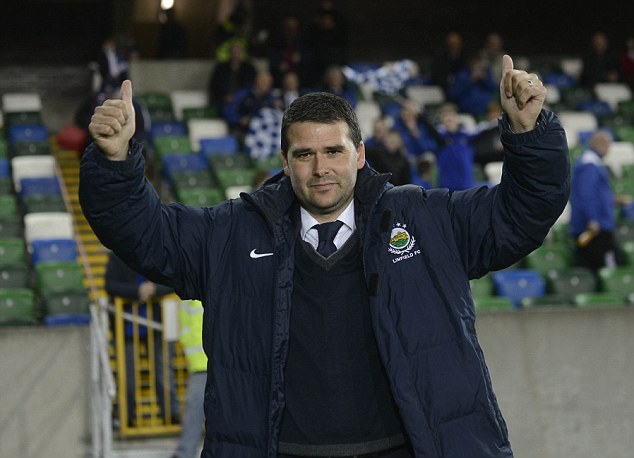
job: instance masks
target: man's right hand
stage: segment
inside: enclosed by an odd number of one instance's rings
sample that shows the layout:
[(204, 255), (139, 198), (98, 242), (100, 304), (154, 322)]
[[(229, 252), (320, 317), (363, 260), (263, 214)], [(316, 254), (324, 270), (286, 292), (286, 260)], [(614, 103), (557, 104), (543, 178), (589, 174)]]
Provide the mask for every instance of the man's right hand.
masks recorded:
[(99, 148), (108, 159), (116, 161), (126, 160), (128, 153), (128, 144), (135, 131), (135, 112), (132, 100), (132, 88), (131, 81), (125, 80), (121, 86), (120, 99), (108, 99), (100, 106), (96, 108), (89, 125), (89, 130), (90, 134)]

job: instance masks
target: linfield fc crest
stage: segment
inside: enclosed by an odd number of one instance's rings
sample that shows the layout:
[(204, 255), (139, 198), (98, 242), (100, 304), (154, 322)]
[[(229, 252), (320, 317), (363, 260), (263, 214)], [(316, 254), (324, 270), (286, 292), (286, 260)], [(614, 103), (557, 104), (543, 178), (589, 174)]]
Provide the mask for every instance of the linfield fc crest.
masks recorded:
[(400, 255), (410, 252), (414, 246), (416, 240), (407, 230), (407, 224), (397, 223), (391, 232), (388, 250), (391, 254)]

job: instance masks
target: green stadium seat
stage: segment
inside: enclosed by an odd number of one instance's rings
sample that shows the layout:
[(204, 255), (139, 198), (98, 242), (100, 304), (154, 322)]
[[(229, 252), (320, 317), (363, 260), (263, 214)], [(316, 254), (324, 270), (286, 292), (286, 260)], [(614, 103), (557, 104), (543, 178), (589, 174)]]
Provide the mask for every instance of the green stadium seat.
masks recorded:
[(486, 298), (494, 296), (494, 286), (490, 275), (486, 275), (482, 277), (477, 279), (471, 279), (469, 283), (470, 283), (471, 293), (474, 298)]
[(19, 125), (24, 124), (28, 125), (37, 124), (42, 124), (43, 120), (42, 115), (40, 111), (18, 111), (14, 112), (9, 112), (5, 114), (5, 122), (7, 126), (14, 125)]
[(625, 255), (627, 262), (628, 266), (634, 267), (634, 241), (626, 241), (623, 245), (623, 251)]
[(36, 307), (34, 293), (32, 289), (26, 288), (8, 288), (4, 289), (0, 289), (0, 325), (4, 326), (27, 325), (33, 325), (37, 323), (36, 314)]
[(567, 297), (570, 302), (576, 294), (590, 293), (597, 292), (598, 288), (597, 279), (593, 272), (590, 269), (581, 267), (573, 267), (568, 269), (552, 271), (548, 274), (547, 278), (548, 288), (550, 293)]
[(11, 194), (6, 194), (4, 195), (0, 195), (0, 217), (9, 217), (17, 215), (17, 210), (18, 206), (17, 204), (17, 200), (15, 196)]
[(257, 168), (268, 171), (277, 171), (283, 169), (283, 164), (282, 159), (280, 154), (275, 154), (271, 156), (271, 157), (257, 161), (256, 166)]
[(11, 147), (12, 156), (51, 155), (51, 148), (49, 140), (31, 140), (29, 141), (22, 141), (13, 143)]
[(183, 108), (183, 121), (186, 125), (190, 119), (209, 119), (218, 118), (220, 115), (216, 107), (209, 106), (204, 107), (191, 107)]
[(208, 170), (202, 171), (188, 171), (174, 172), (171, 177), (171, 182), (175, 195), (180, 195), (182, 190), (193, 188), (212, 188), (216, 187), (216, 181)]
[(34, 266), (35, 272), (37, 290), (42, 297), (51, 292), (65, 292), (84, 289), (84, 277), (82, 269), (79, 263), (72, 261), (60, 261), (56, 262), (49, 262), (39, 263)]
[(170, 95), (168, 93), (158, 92), (147, 92), (135, 94), (135, 96), (139, 102), (143, 104), (150, 112), (154, 110), (165, 110), (172, 111), (172, 104)]
[(624, 100), (617, 103), (617, 111), (619, 115), (620, 115), (630, 124), (634, 123), (634, 100)]
[(29, 268), (27, 264), (14, 264), (12, 265), (0, 266), (0, 289), (11, 288), (27, 288), (31, 287), (31, 277)]
[(21, 219), (18, 215), (0, 215), (0, 237), (19, 237), (23, 236), (24, 232), (22, 224)]
[(215, 172), (227, 169), (248, 169), (253, 168), (253, 163), (251, 158), (245, 154), (241, 154), (216, 154), (206, 155), (211, 169)]
[(14, 192), (13, 187), (13, 182), (11, 178), (9, 177), (0, 177), (0, 195), (9, 195), (13, 193)]
[(526, 256), (525, 261), (526, 267), (535, 270), (540, 273), (543, 277), (547, 277), (550, 271), (564, 270), (572, 266), (572, 253), (568, 246), (561, 244), (554, 244), (552, 245), (543, 245)]
[(634, 241), (634, 220), (623, 220), (617, 223), (617, 227), (614, 235), (618, 245), (623, 247), (625, 243), (629, 241)]
[(634, 143), (634, 126), (630, 125), (625, 125), (616, 129), (616, 137), (617, 137), (619, 141), (624, 141)]
[(553, 294), (547, 294), (540, 297), (526, 297), (521, 299), (520, 302), (521, 306), (529, 308), (532, 307), (557, 307), (568, 306), (572, 305), (571, 300), (572, 299), (565, 295)]
[(607, 307), (622, 306), (626, 304), (625, 300), (619, 294), (600, 292), (595, 293), (586, 293), (575, 295), (573, 298), (573, 304), (579, 307), (587, 308), (592, 307)]
[(226, 200), (225, 194), (222, 190), (215, 188), (191, 188), (187, 189), (181, 189), (177, 196), (177, 200), (182, 203), (187, 205), (205, 207), (215, 205)]
[(620, 295), (623, 300), (634, 302), (634, 267), (628, 266), (624, 266), (622, 267), (610, 268), (606, 267), (599, 269), (599, 275), (602, 291), (615, 294), (616, 295)]
[(239, 169), (230, 168), (226, 169), (216, 170), (216, 174), (220, 187), (226, 190), (228, 187), (250, 187), (257, 170), (253, 169)]
[(8, 237), (4, 238), (0, 238), (0, 266), (5, 266), (19, 264), (24, 264), (26, 261), (26, 246), (23, 238), (19, 237)]
[(23, 210), (25, 214), (31, 213), (52, 212), (66, 212), (67, 210), (65, 203), (61, 195), (25, 195), (20, 198)]
[(512, 301), (506, 297), (496, 296), (491, 296), (489, 297), (482, 297), (474, 298), (475, 307), (477, 311), (486, 310), (513, 310), (514, 305)]
[(172, 135), (168, 136), (163, 136), (154, 138), (153, 143), (157, 158), (158, 161), (161, 161), (163, 156), (167, 155), (186, 154), (192, 154), (191, 144), (188, 136), (184, 135)]
[(86, 324), (90, 322), (90, 309), (89, 311), (90, 301), (88, 290), (80, 290), (57, 292), (50, 292), (42, 295), (41, 298), (43, 306), (43, 320), (44, 324), (49, 325)]

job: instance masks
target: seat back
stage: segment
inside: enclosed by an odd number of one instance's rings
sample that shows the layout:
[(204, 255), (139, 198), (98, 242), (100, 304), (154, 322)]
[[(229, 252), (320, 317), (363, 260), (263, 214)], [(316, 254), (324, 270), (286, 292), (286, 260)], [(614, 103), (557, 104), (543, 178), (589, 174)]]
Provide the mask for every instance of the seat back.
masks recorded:
[(9, 265), (22, 264), (26, 263), (26, 247), (23, 238), (19, 237), (0, 237), (0, 266), (5, 266)]
[(530, 269), (512, 269), (508, 270), (495, 272), (492, 275), (496, 290), (496, 294), (507, 298), (512, 301), (515, 307), (519, 307), (522, 299), (525, 297), (540, 297), (544, 295), (546, 291), (545, 281), (538, 272)]
[(24, 216), (24, 235), (28, 246), (33, 241), (39, 239), (72, 239), (74, 236), (74, 232), (71, 214), (66, 212), (42, 212), (38, 213), (29, 213)]
[(75, 261), (52, 261), (39, 263), (34, 266), (37, 292), (43, 296), (51, 292), (65, 292), (85, 289), (83, 272), (79, 263)]
[(41, 262), (60, 261), (77, 261), (78, 256), (77, 245), (75, 239), (40, 239), (38, 240), (34, 240), (31, 244), (31, 263), (35, 265)]
[(33, 290), (28, 288), (6, 288), (0, 290), (0, 325), (4, 326), (15, 325), (32, 325), (36, 324), (36, 314), (35, 299)]

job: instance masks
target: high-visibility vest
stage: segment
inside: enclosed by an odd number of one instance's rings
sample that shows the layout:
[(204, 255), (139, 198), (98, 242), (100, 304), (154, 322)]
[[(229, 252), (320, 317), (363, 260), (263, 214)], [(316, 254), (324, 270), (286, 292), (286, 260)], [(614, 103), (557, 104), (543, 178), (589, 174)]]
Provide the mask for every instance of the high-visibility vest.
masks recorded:
[(201, 302), (196, 300), (188, 300), (182, 302), (179, 311), (179, 340), (183, 348), (187, 362), (188, 372), (199, 372), (207, 370), (207, 358), (204, 352), (202, 342), (203, 314), (203, 307)]

